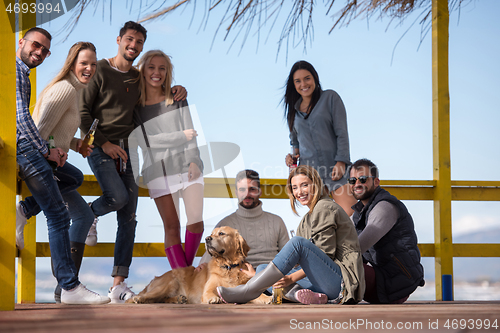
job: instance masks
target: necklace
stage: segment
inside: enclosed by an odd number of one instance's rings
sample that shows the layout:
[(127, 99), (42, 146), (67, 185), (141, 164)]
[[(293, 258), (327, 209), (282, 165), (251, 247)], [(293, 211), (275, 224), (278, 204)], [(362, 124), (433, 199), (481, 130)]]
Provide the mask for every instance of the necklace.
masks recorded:
[(110, 60), (111, 66), (119, 70), (121, 69), (116, 65), (115, 57), (112, 58), (110, 58)]
[[(111, 66), (112, 67), (116, 69), (121, 72), (124, 72), (120, 70), (116, 64), (115, 59), (115, 57), (109, 59), (109, 62)], [(127, 87), (126, 86), (126, 90), (127, 94), (129, 92), (129, 88)], [(124, 83), (126, 83), (125, 81)]]

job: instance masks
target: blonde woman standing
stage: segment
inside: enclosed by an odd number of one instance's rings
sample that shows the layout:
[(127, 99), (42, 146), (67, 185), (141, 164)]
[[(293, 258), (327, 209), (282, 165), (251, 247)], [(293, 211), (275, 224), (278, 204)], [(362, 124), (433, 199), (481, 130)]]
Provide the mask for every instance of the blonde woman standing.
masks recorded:
[[(170, 264), (173, 269), (192, 265), (203, 234), (204, 226), (202, 214), (203, 206), (203, 166), (196, 140), (197, 133), (194, 129), (190, 112), (187, 101), (174, 101), (171, 87), (173, 76), (173, 68), (169, 56), (159, 50), (153, 50), (145, 53), (138, 63), (141, 83), (141, 96), (139, 104), (134, 113), (134, 119), (137, 126), (132, 133), (129, 143), (134, 169), (134, 176), (138, 177), (139, 173), (137, 161), (137, 148), (133, 145), (139, 145), (143, 152), (144, 165), (142, 169), (142, 175), (149, 190), (150, 197), (154, 199), (163, 222), (165, 235), (165, 252)], [(184, 250), (181, 243), (181, 229), (179, 215), (179, 198), (183, 197), (187, 219)]]

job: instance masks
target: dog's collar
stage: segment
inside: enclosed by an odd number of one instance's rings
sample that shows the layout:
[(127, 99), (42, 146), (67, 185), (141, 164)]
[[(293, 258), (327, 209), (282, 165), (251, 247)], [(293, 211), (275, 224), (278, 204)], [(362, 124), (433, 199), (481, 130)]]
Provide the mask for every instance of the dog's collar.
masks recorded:
[(224, 269), (230, 270), (237, 267), (242, 263), (243, 263), (243, 261), (240, 263), (238, 263), (230, 265), (221, 265), (220, 267)]

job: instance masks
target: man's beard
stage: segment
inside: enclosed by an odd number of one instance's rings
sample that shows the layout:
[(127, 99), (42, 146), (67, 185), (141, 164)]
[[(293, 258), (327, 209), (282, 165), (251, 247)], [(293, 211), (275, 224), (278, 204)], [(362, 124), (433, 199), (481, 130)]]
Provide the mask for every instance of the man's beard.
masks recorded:
[[(247, 209), (249, 209), (254, 208), (258, 206), (260, 202), (259, 199), (247, 197), (242, 200), (241, 200), (239, 204), (243, 207)], [(251, 204), (249, 205), (245, 205), (243, 201), (247, 199), (249, 199), (253, 200)]]
[[(124, 59), (130, 62), (136, 61), (135, 60), (140, 54), (141, 53), (137, 53), (137, 55), (133, 57), (129, 56), (128, 54), (124, 53), (123, 56)], [(135, 51), (137, 51), (136, 49)]]
[(365, 200), (371, 197), (375, 190), (375, 188), (371, 188), (373, 189), (367, 189), (366, 191), (359, 195), (355, 194), (354, 192), (352, 193), (354, 198), (357, 200)]
[(21, 52), (21, 60), (31, 69), (35, 68), (43, 62), (43, 58), (40, 63), (34, 63), (31, 59), (31, 54), (30, 52), (26, 53), (23, 49)]

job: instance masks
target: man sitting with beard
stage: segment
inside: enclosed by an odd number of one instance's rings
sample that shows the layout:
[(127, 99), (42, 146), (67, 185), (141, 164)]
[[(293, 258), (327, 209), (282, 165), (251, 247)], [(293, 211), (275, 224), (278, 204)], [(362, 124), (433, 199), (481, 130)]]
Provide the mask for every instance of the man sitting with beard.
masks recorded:
[[(238, 173), (235, 180), (237, 196), (239, 204), (237, 211), (221, 220), (215, 227), (229, 226), (237, 230), (245, 240), (249, 246), (250, 250), (246, 259), (254, 268), (261, 264), (267, 264), (272, 261), (289, 239), (287, 229), (282, 219), (276, 215), (262, 210), (263, 203), (259, 200), (261, 193), (259, 174), (255, 171), (251, 170), (243, 170)], [(210, 255), (206, 252), (200, 261), (200, 265), (206, 263), (210, 260)]]
[(366, 288), (364, 300), (370, 303), (404, 303), (417, 287), (425, 285), (423, 268), (420, 262), (420, 253), (417, 243), (417, 239), (412, 218), (405, 206), (402, 202), (380, 187), (380, 182), (378, 169), (374, 163), (367, 159), (360, 159), (351, 165), (348, 181), (353, 196), (359, 201), (353, 207), (354, 213), (351, 217), (358, 233), (361, 250), (363, 254)]

